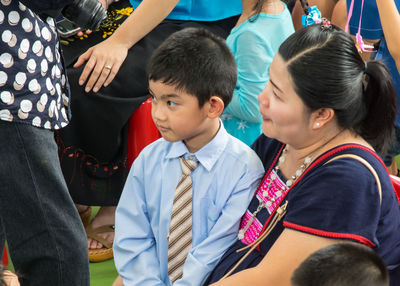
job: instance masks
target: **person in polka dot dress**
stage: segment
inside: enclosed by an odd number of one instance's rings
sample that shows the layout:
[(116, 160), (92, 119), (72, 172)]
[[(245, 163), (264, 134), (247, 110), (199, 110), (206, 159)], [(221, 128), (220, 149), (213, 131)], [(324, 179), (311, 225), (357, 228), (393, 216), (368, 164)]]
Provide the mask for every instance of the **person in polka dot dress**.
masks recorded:
[(69, 123), (70, 116), (69, 105), (69, 88), (59, 46), (59, 39), (56, 31), (54, 19), (45, 15), (44, 11), (55, 8), (60, 9), (73, 1), (30, 1), (0, 0), (0, 163), (0, 248), (7, 241), (16, 272), (20, 275), (21, 285), (89, 285), (89, 277), (86, 236), (78, 214), (70, 196), (59, 163), (57, 146), (54, 139), (54, 131), (64, 127)]

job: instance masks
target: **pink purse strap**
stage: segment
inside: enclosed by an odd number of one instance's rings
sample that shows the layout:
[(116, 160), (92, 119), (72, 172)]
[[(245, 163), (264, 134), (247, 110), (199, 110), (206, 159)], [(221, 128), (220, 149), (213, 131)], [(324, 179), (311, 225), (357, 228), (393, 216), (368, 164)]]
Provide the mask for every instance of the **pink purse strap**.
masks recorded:
[[(374, 46), (365, 44), (362, 38), (361, 33), (362, 16), (363, 12), (364, 0), (362, 0), (361, 3), (361, 8), (359, 21), (358, 30), (356, 34), (356, 41), (359, 52), (373, 52), (374, 50)], [(345, 28), (345, 32), (349, 33), (349, 24), (353, 13), (354, 7), (354, 0), (352, 0), (350, 6), (348, 14), (348, 16)]]
[[(349, 9), (348, 16), (345, 28), (345, 32), (349, 33), (349, 23), (351, 19), (353, 13), (354, 7), (354, 0), (352, 0)], [(364, 0), (362, 0), (361, 5), (360, 17), (359, 22), (358, 33), (362, 32), (361, 31), (361, 27), (362, 19), (363, 10)]]
[(353, 11), (354, 7), (354, 0), (352, 0), (350, 6), (349, 10), (348, 15), (347, 21), (345, 27), (345, 32), (348, 33), (349, 33), (349, 23), (352, 16)]

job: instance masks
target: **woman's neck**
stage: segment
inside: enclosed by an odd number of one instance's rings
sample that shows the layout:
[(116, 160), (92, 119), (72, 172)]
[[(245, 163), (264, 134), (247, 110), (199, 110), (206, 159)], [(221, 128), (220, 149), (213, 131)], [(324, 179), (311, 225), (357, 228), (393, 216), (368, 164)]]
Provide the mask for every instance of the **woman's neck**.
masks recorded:
[(258, 0), (242, 0), (242, 15), (251, 15), (251, 13), (253, 13), (255, 5), (256, 5), (257, 1)]
[(371, 145), (362, 138), (349, 130), (344, 130), (336, 129), (328, 132), (317, 137), (315, 141), (310, 141), (307, 145), (303, 146), (299, 146), (293, 145), (288, 144), (288, 152), (287, 157), (290, 157), (290, 161), (293, 163), (298, 162), (302, 162), (308, 155), (313, 160), (327, 151), (339, 145), (352, 143), (355, 144), (359, 144), (369, 148), (373, 149)]

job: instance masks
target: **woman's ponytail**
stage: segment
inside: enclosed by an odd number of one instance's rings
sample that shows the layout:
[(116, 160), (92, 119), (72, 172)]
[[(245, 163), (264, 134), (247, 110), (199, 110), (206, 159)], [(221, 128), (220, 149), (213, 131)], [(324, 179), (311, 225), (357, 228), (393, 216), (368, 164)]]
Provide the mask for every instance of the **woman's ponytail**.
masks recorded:
[(394, 137), (394, 122), (396, 115), (396, 95), (391, 77), (385, 65), (379, 61), (368, 61), (365, 66), (365, 76), (363, 77), (364, 85), (364, 100), (366, 108), (366, 115), (364, 120), (360, 123), (358, 133), (373, 146), (376, 151), (382, 155), (386, 153)]

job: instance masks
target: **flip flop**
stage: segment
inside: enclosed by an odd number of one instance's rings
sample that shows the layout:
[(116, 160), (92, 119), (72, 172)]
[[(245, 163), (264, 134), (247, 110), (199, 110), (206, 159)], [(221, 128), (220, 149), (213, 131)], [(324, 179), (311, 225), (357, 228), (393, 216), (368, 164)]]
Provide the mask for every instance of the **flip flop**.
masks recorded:
[(82, 223), (84, 227), (85, 228), (89, 225), (91, 217), (92, 211), (92, 209), (89, 205), (84, 211), (79, 213)]
[(113, 251), (112, 247), (113, 243), (108, 241), (97, 234), (100, 234), (98, 233), (110, 232), (114, 232), (115, 227), (113, 226), (115, 225), (106, 225), (95, 228), (92, 228), (90, 224), (87, 228), (86, 226), (86, 231), (87, 237), (97, 241), (103, 244), (103, 247), (98, 249), (90, 249), (88, 250), (89, 260), (91, 262), (100, 262), (108, 260), (113, 258)]

